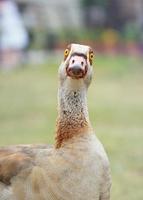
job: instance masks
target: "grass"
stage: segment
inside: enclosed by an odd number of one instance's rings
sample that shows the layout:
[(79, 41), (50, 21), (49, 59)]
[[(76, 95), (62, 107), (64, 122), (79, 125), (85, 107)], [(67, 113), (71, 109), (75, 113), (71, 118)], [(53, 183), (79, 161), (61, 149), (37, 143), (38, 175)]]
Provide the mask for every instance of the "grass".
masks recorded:
[[(88, 93), (88, 101), (91, 121), (96, 131), (96, 133), (104, 145), (108, 153), (111, 164), (112, 176), (113, 182), (111, 198), (113, 200), (142, 200), (143, 198), (143, 142), (143, 95), (142, 60), (123, 56), (115, 57), (99, 56), (97, 55), (95, 66), (95, 75)], [(54, 143), (55, 122), (57, 111), (57, 86), (58, 82), (57, 77), (57, 67), (55, 61), (38, 67), (31, 66), (16, 70), (6, 74), (0, 73), (0, 146), (4, 145), (26, 143)], [(57, 64), (60, 62), (57, 58)]]

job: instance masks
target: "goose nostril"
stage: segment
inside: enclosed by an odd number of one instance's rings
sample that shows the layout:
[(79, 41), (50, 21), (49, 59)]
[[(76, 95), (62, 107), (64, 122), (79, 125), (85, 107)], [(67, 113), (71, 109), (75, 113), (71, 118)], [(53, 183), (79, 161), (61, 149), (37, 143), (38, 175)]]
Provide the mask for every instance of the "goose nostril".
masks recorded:
[(82, 67), (84, 64), (83, 60), (81, 63)]
[(72, 63), (73, 65), (75, 61), (75, 60), (73, 58)]

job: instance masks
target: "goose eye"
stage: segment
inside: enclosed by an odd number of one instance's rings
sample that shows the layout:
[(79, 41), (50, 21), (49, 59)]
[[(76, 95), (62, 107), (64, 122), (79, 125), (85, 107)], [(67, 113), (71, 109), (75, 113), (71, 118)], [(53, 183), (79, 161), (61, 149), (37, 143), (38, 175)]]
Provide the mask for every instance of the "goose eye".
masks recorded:
[(69, 52), (69, 49), (66, 49), (64, 52), (64, 58), (66, 59), (69, 54), (70, 50)]
[(91, 65), (92, 63), (92, 61), (94, 56), (93, 52), (90, 52), (89, 55), (89, 59)]
[(92, 54), (94, 53), (90, 53), (89, 59), (90, 58), (92, 60), (94, 55)]

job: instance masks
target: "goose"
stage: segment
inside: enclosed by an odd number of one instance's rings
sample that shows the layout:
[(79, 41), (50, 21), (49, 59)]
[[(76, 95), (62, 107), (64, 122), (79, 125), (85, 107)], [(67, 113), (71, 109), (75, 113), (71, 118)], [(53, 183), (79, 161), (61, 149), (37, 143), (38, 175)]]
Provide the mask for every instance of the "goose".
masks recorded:
[(87, 100), (87, 90), (92, 78), (92, 70), (93, 50), (88, 46), (77, 44), (69, 44), (64, 52), (64, 58), (58, 70), (59, 81), (58, 96), (58, 115), (56, 123), (56, 131), (55, 144), (52, 146), (46, 144), (40, 145), (22, 145), (3, 147), (0, 148), (0, 200), (109, 200), (110, 196), (111, 178), (109, 161), (106, 153), (102, 145), (96, 136), (90, 122), (88, 113)]

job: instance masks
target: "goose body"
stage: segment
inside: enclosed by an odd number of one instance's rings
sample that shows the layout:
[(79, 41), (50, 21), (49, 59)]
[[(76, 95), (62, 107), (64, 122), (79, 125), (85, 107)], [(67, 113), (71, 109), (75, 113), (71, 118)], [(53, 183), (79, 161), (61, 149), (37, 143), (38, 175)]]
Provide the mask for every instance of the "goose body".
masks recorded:
[(41, 145), (23, 145), (1, 148), (0, 151), (0, 200), (88, 200), (110, 200), (110, 186), (111, 184), (109, 162), (107, 156), (102, 145), (97, 138), (90, 124), (88, 113), (86, 98), (86, 93), (92, 77), (92, 50), (88, 46), (72, 44), (65, 51), (64, 61), (62, 63), (59, 68), (59, 80), (58, 103), (58, 113), (55, 143), (55, 146)]

